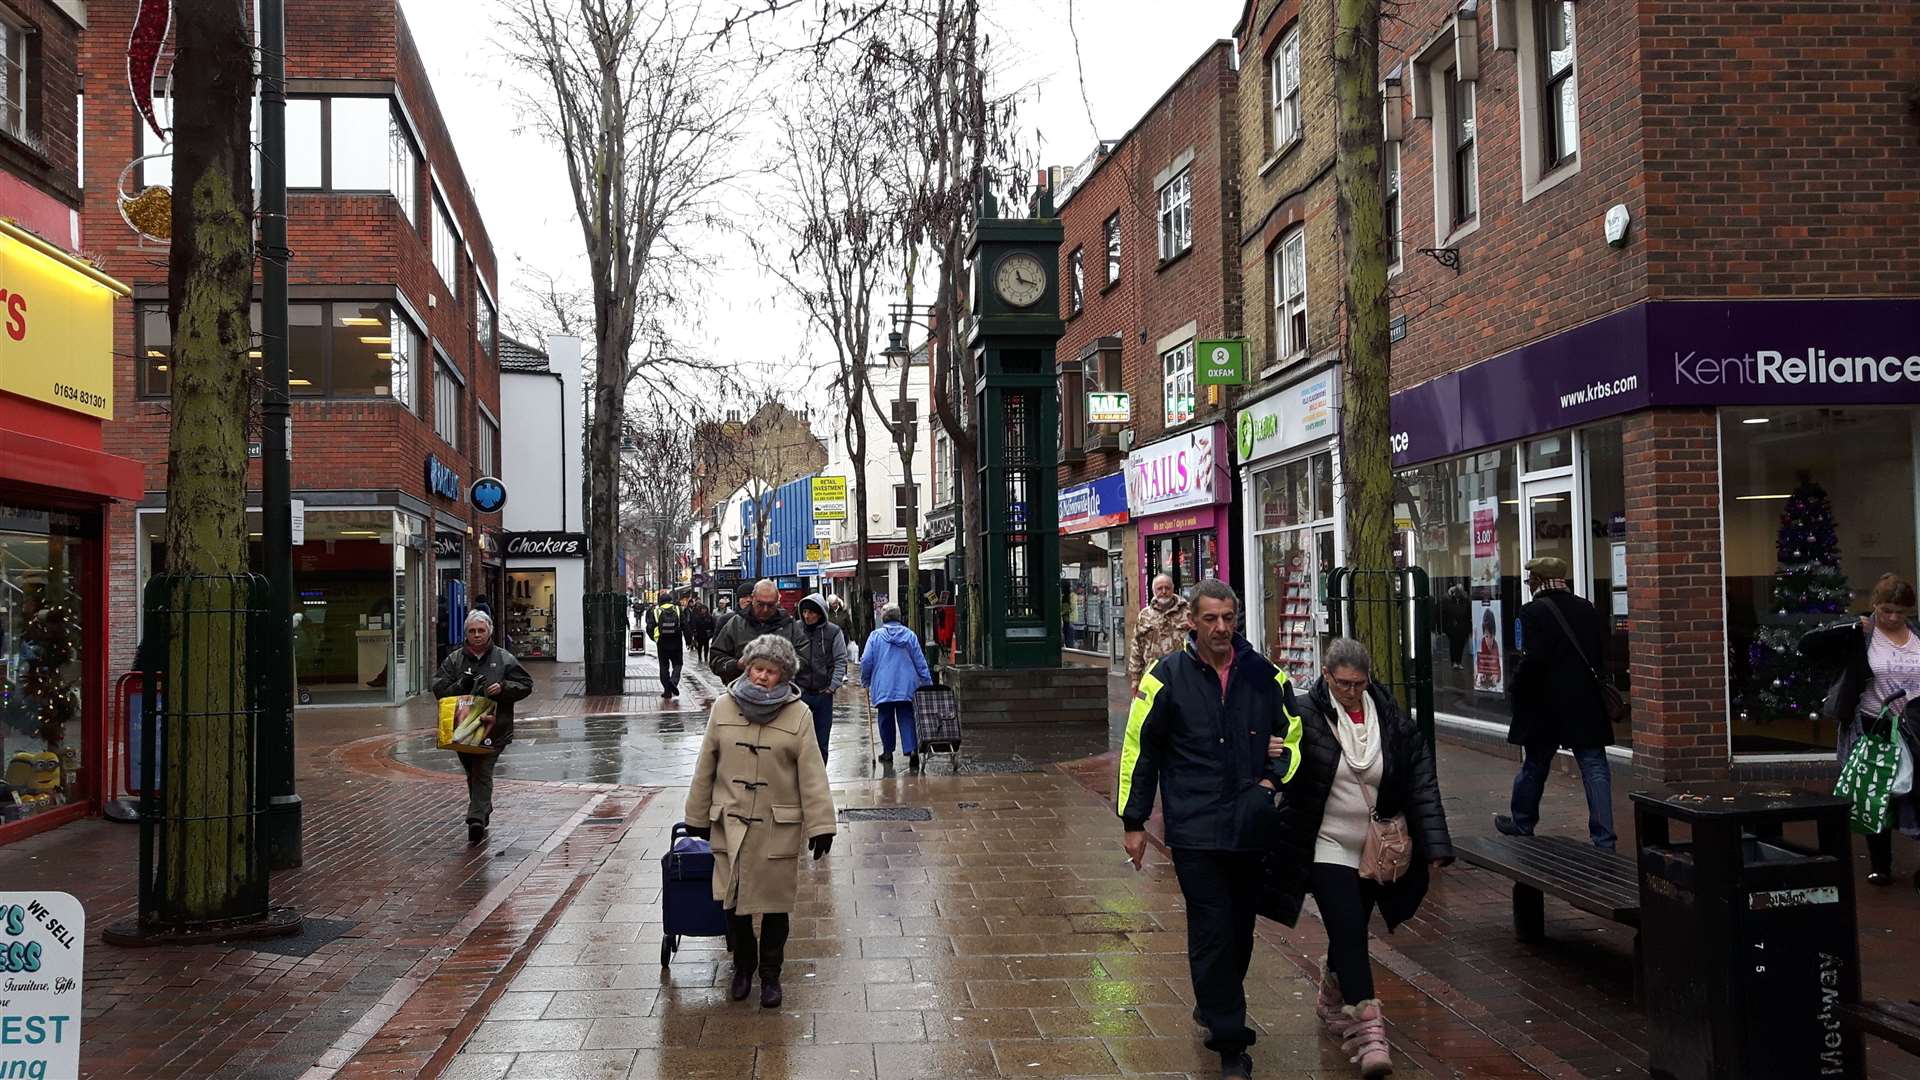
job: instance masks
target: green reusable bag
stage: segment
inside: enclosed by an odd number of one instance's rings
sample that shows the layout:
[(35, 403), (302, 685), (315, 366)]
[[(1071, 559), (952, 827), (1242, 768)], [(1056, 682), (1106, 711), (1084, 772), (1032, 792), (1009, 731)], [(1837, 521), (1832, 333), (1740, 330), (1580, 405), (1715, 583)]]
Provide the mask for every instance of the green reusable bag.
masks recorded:
[(1850, 824), (1853, 831), (1867, 836), (1885, 832), (1889, 824), (1891, 791), (1899, 767), (1900, 751), (1893, 734), (1894, 727), (1890, 710), (1880, 718), (1889, 722), (1865, 725), (1844, 764), (1834, 790), (1834, 795), (1852, 800)]

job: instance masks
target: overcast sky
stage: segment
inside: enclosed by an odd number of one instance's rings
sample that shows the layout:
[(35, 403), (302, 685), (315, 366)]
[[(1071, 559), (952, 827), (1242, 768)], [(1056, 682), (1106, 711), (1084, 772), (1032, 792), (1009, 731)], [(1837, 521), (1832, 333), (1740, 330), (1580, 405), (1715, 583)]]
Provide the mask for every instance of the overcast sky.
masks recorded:
[[(995, 48), (1004, 50), (1008, 85), (1032, 88), (1019, 106), (1024, 147), (1044, 164), (1076, 164), (1088, 155), (1096, 137), (1118, 138), (1212, 42), (1231, 35), (1242, 0), (1075, 0), (1074, 14), (1086, 68), (1087, 98), (1081, 95), (1068, 20), (1069, 0), (986, 0), (987, 17), (996, 24)], [(401, 0), (495, 248), (503, 303), (508, 312), (528, 307), (524, 267), (537, 267), (584, 286), (580, 237), (560, 153), (521, 127), (512, 89), (502, 82), (502, 51), (496, 42), (491, 16), (500, 0)], [(803, 359), (826, 362), (825, 343), (810, 341), (804, 321), (739, 240), (716, 239), (704, 245), (715, 272), (682, 336), (699, 354), (739, 365), (745, 381), (793, 386), (806, 378)], [(737, 199), (746, 218), (754, 200)], [(770, 154), (771, 146), (755, 145), (748, 153)], [(708, 0), (713, 11), (726, 0)]]

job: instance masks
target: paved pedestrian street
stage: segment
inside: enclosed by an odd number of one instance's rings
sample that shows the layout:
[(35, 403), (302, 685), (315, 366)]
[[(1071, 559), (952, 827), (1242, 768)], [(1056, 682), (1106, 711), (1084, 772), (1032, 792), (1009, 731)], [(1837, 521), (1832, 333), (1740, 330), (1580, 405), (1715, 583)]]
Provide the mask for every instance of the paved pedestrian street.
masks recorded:
[[(971, 728), (958, 770), (942, 756), (918, 776), (876, 765), (873, 723), (858, 691), (842, 692), (829, 771), (839, 809), (924, 810), (926, 820), (844, 820), (828, 857), (803, 863), (780, 1009), (727, 1000), (729, 965), (719, 938), (685, 939), (663, 968), (660, 857), (684, 803), (686, 778), (717, 680), (692, 672), (678, 705), (658, 700), (651, 658), (633, 659), (627, 696), (582, 698), (576, 668), (540, 667), (517, 742), (502, 761), (493, 836), (485, 846), (465, 845), (459, 818), (464, 792), (452, 755), (431, 748), (429, 706), (302, 710), (299, 783), (307, 805), (306, 866), (274, 875), (274, 898), (307, 916), (309, 932), (286, 942), (132, 951), (101, 944), (99, 930), (134, 911), (135, 829), (96, 820), (0, 848), (0, 875), (17, 888), (60, 888), (79, 894), (90, 914), (82, 1068), (84, 1077), (249, 1080), (699, 1078), (1217, 1077), (1217, 1063), (1192, 1023), (1182, 904), (1164, 849), (1151, 847), (1143, 873), (1124, 863), (1107, 795), (1113, 780), (1112, 729)], [(1441, 873), (1421, 916), (1389, 936), (1376, 924), (1372, 948), (1400, 1077), (1645, 1077), (1646, 1027), (1632, 996), (1629, 934), (1550, 902), (1546, 944), (1513, 941), (1505, 880), (1460, 866)], [(1312, 1016), (1313, 972), (1326, 944), (1311, 904), (1296, 929), (1261, 922), (1248, 987), (1259, 1078), (1351, 1077), (1354, 1072)], [(1911, 985), (1915, 897), (1904, 890), (1861, 890), (1865, 991), (1886, 998)], [(1443, 742), (1439, 762), (1455, 833), (1482, 831), (1512, 775), (1508, 756)], [(1585, 818), (1577, 784), (1559, 775), (1549, 787), (1543, 830), (1577, 835)], [(1875, 1044), (1871, 1077), (1915, 1080), (1911, 1059)]]

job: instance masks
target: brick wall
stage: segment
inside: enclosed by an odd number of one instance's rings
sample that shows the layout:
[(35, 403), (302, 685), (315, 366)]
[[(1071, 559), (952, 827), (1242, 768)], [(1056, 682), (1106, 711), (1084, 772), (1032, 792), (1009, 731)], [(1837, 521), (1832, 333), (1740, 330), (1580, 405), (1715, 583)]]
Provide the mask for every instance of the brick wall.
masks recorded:
[(1729, 756), (1717, 418), (1712, 410), (1662, 410), (1628, 416), (1624, 432), (1629, 598), (1632, 621), (1629, 656), (1636, 766), (1647, 778), (1667, 782), (1725, 777)]
[(1914, 272), (1920, 268), (1920, 118), (1909, 95), (1920, 89), (1920, 3), (1865, 4), (1808, 0), (1639, 0), (1644, 65), (1648, 272), (1651, 293), (1660, 297), (1911, 295)]
[[(74, 208), (81, 201), (76, 181), (78, 147), (76, 105), (79, 82), (77, 59), (81, 29), (48, 0), (6, 0), (7, 17), (19, 20), (34, 30), (27, 42), (28, 58), (26, 141), (0, 133), (0, 169)], [(47, 238), (64, 247), (70, 242), (66, 229)]]
[[(482, 528), (499, 529), (499, 515), (477, 515), (464, 501), (456, 505), (426, 492), (424, 461), (432, 453), (469, 481), (476, 475), (477, 403), (500, 415), (498, 360), (478, 354), (474, 326), (473, 266), (496, 298), (495, 255), (416, 49), (393, 0), (316, 0), (289, 8), (288, 67), (290, 79), (369, 79), (395, 85), (421, 140), (415, 218), (407, 221), (397, 201), (385, 195), (296, 192), (289, 198), (290, 285), (344, 298), (367, 295), (355, 287), (398, 289), (426, 324), (412, 411), (395, 402), (295, 400), (292, 481), (295, 490), (401, 490)], [(87, 193), (84, 232), (106, 270), (164, 302), (167, 250), (138, 242), (125, 225), (112, 198), (122, 167), (140, 152), (135, 113), (125, 87), (124, 48), (135, 8), (131, 0), (99, 0), (89, 6), (90, 29), (82, 44), (81, 67), (86, 83)], [(135, 304), (122, 304), (116, 314), (115, 419), (104, 428), (105, 449), (146, 463), (149, 491), (166, 489), (167, 402), (138, 398), (134, 362)], [(467, 379), (458, 450), (448, 446), (434, 433), (433, 368), (436, 343)], [(430, 176), (436, 174), (464, 242), (455, 290), (442, 281), (432, 262)], [(112, 564), (115, 613), (131, 613), (138, 604), (132, 509), (120, 506), (114, 511)], [(123, 614), (114, 621), (114, 664), (130, 660), (134, 619)], [(258, 489), (258, 463), (250, 468), (250, 486)]]
[[(1085, 253), (1086, 284), (1083, 310), (1076, 316), (1067, 311), (1067, 289), (1061, 289), (1066, 331), (1056, 351), (1061, 358), (1075, 358), (1088, 343), (1103, 336), (1120, 338), (1124, 388), (1133, 395), (1132, 429), (1137, 446), (1148, 444), (1166, 433), (1160, 340), (1192, 322), (1196, 337), (1218, 336), (1232, 330), (1240, 293), (1233, 251), (1238, 229), (1238, 134), (1232, 123), (1237, 81), (1231, 41), (1210, 45), (1070, 195), (1059, 210), (1065, 230), (1061, 251), (1063, 282), (1076, 247)], [(1159, 189), (1153, 180), (1190, 150), (1192, 247), (1164, 263), (1158, 256)], [(1112, 473), (1122, 467), (1126, 455), (1117, 451), (1092, 451), (1083, 465), (1062, 467), (1063, 485)], [(1122, 235), (1122, 270), (1118, 282), (1107, 287), (1104, 223), (1118, 211)], [(1202, 390), (1196, 403), (1198, 425), (1224, 418), (1225, 401)]]
[[(1400, 18), (1387, 23), (1381, 61), (1383, 77), (1398, 67), (1409, 84), (1402, 158), (1404, 270), (1393, 279), (1393, 316), (1406, 319), (1407, 337), (1394, 344), (1394, 388), (1408, 387), (1609, 313), (1644, 298), (1650, 227), (1643, 177), (1636, 0), (1583, 0), (1575, 6), (1579, 127), (1578, 170), (1559, 185), (1526, 198), (1522, 178), (1519, 52), (1495, 50), (1493, 4), (1481, 4), (1478, 105), (1479, 228), (1454, 242), (1461, 252), (1460, 274), (1415, 251), (1445, 245), (1435, 225), (1435, 121), (1412, 116), (1413, 59), (1450, 24), (1455, 4), (1445, 0), (1415, 0), (1401, 5)], [(1632, 240), (1623, 250), (1605, 244), (1602, 219), (1609, 205), (1624, 202), (1634, 217)], [(1447, 144), (1442, 130), (1440, 153), (1444, 163)]]

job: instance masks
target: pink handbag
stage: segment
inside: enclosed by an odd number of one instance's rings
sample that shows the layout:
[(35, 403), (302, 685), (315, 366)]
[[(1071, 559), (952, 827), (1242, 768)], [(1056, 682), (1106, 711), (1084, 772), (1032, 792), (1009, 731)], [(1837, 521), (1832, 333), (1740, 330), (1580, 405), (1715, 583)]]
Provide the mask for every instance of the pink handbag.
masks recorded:
[[(1379, 818), (1374, 803), (1370, 801), (1368, 822), (1358, 872), (1361, 878), (1381, 884), (1390, 884), (1400, 879), (1410, 867), (1413, 856), (1413, 845), (1405, 815), (1398, 814), (1386, 819)], [(1365, 779), (1349, 762), (1348, 767), (1365, 790)]]

